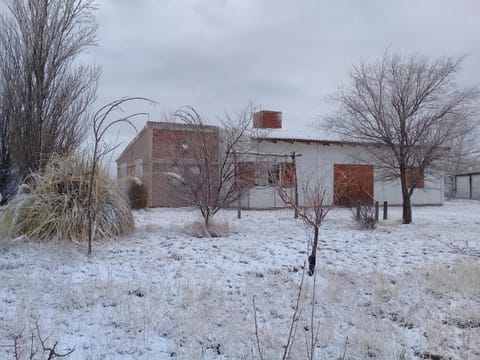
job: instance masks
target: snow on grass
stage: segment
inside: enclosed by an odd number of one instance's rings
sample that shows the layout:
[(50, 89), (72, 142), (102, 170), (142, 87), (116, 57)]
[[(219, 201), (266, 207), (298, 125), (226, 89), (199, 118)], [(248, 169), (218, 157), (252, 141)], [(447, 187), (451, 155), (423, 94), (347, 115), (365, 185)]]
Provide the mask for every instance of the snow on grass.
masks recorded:
[[(215, 219), (223, 229), (229, 229), (230, 235), (218, 238), (198, 238), (190, 236), (192, 225), (198, 218), (191, 209), (153, 209), (136, 212), (136, 231), (127, 238), (94, 245), (93, 256), (87, 257), (83, 247), (55, 242), (40, 244), (18, 240), (0, 240), (0, 358), (13, 358), (12, 338), (23, 330), (27, 335), (30, 328), (37, 320), (43, 334), (58, 342), (59, 350), (76, 347), (71, 359), (248, 359), (257, 358), (252, 299), (255, 298), (260, 342), (265, 359), (280, 358), (286, 342), (307, 252), (308, 229), (287, 210), (242, 212), (242, 219), (236, 219), (236, 211), (223, 211)], [(381, 359), (420, 358), (435, 354), (445, 359), (472, 359), (480, 357), (480, 258), (453, 251), (451, 247), (480, 249), (480, 202), (456, 201), (437, 207), (414, 208), (414, 225), (401, 225), (401, 208), (389, 208), (389, 220), (381, 221), (377, 229), (372, 231), (359, 230), (349, 209), (334, 209), (322, 225), (317, 263), (317, 285), (313, 290), (313, 278), (306, 277), (301, 299), (300, 318), (291, 359), (306, 359), (305, 338), (310, 336), (310, 318), (312, 291), (316, 291), (315, 318), (320, 324), (316, 354), (317, 359), (339, 358), (346, 349), (346, 357), (352, 359), (376, 358)]]

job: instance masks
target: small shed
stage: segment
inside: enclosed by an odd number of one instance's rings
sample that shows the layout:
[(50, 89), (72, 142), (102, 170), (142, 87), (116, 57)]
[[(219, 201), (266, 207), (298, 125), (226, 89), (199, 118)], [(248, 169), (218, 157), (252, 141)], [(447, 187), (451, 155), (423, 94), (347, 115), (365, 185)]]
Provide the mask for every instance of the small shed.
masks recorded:
[(455, 177), (455, 184), (456, 198), (463, 199), (471, 199), (480, 200), (480, 172), (472, 172), (470, 173), (457, 174)]

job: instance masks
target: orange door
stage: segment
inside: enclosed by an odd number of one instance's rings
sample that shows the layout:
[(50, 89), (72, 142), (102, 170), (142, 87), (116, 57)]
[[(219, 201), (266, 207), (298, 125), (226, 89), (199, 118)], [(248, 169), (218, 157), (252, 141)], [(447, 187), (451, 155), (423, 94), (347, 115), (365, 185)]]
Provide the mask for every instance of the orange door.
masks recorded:
[(369, 205), (373, 204), (373, 165), (361, 165), (339, 164), (334, 164), (334, 199), (335, 205), (352, 207), (359, 203), (362, 205)]

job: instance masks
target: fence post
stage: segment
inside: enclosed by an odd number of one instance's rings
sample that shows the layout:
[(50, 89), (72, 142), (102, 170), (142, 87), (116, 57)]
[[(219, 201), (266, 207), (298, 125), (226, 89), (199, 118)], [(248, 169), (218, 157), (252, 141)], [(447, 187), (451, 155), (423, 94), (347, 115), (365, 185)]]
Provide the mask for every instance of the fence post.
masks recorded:
[(234, 149), (233, 153), (234, 161), (234, 172), (235, 184), (237, 192), (237, 198), (238, 196), (237, 203), (237, 218), (241, 220), (241, 197), (240, 186), (239, 171), (238, 167), (236, 151)]
[(359, 221), (360, 221), (360, 217), (361, 209), (360, 201), (357, 201), (356, 214), (356, 220)]
[(388, 205), (387, 201), (384, 201), (383, 204), (383, 220), (387, 220), (387, 213)]
[(299, 215), (298, 210), (299, 203), (298, 196), (298, 187), (297, 180), (296, 161), (296, 153), (294, 150), (291, 155), (293, 167), (294, 169), (294, 176), (295, 196), (295, 203), (294, 214), (294, 218), (297, 219)]
[(379, 220), (379, 202), (377, 201), (375, 201), (375, 222), (376, 224)]

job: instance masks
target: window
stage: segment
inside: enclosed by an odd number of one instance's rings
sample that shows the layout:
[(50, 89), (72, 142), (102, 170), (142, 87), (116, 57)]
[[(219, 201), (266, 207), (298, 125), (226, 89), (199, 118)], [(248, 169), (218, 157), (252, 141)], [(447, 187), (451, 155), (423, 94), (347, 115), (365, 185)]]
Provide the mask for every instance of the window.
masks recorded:
[(269, 183), (269, 178), (270, 168), (272, 164), (268, 162), (258, 162), (256, 163), (255, 164), (255, 180), (254, 182), (256, 186), (267, 186)]
[(291, 187), (295, 185), (295, 167), (293, 163), (281, 162), (283, 163), (267, 162), (258, 162), (254, 164), (254, 171), (255, 175), (254, 180), (254, 186), (274, 186)]
[(420, 167), (411, 167), (407, 169), (406, 174), (406, 179), (407, 187), (410, 188), (414, 187), (417, 188), (423, 189), (424, 187), (424, 169)]
[(268, 170), (268, 185), (274, 186), (278, 185), (280, 178), (280, 164), (274, 163), (273, 165), (272, 163)]

